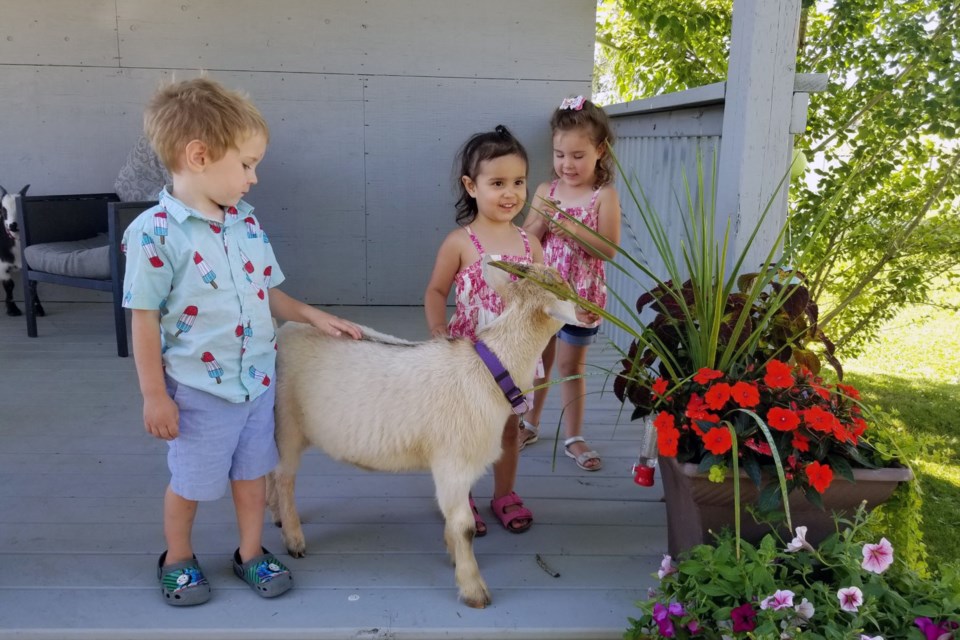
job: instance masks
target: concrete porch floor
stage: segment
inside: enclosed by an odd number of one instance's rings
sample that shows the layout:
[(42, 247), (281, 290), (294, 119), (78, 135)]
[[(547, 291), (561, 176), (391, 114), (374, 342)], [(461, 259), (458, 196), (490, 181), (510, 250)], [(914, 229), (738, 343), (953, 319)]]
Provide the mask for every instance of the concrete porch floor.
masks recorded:
[[(620, 638), (650, 586), (667, 543), (662, 491), (637, 487), (630, 476), (638, 435), (610, 391), (600, 394), (604, 375), (590, 377), (585, 436), (606, 463), (599, 473), (584, 472), (554, 449), (560, 410), (558, 389), (551, 394), (540, 440), (522, 453), (517, 489), (537, 519), (531, 531), (516, 536), (499, 527), (489, 510), (492, 477), (483, 477), (474, 492), (490, 533), (475, 542), (475, 552), (495, 601), (483, 611), (459, 603), (429, 474), (372, 474), (334, 462), (314, 449), (305, 456), (296, 493), (307, 539), (308, 555), (299, 561), (286, 557), (278, 530), (268, 525), (264, 542), (294, 570), (296, 589), (275, 600), (261, 600), (232, 575), (229, 559), (237, 541), (230, 497), (200, 506), (194, 544), (215, 592), (210, 603), (178, 610), (161, 602), (155, 576), (156, 559), (163, 546), (161, 523), (162, 494), (168, 479), (164, 443), (144, 434), (134, 361), (116, 357), (109, 303), (46, 303), (47, 317), (39, 319), (39, 338), (27, 338), (24, 319), (0, 316), (0, 357), (5, 375), (0, 406), (0, 638), (102, 639), (237, 638)], [(331, 312), (410, 340), (426, 338), (421, 307), (335, 307)], [(598, 345), (591, 350), (590, 364), (608, 368), (617, 358), (614, 349)], [(538, 554), (553, 574), (537, 564)]]

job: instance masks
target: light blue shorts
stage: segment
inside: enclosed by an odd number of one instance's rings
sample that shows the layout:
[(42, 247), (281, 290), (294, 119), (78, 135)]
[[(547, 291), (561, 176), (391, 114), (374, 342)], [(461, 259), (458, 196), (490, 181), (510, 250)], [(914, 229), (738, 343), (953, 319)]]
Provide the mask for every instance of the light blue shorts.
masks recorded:
[(217, 500), (225, 494), (230, 480), (255, 480), (273, 470), (279, 460), (274, 435), (274, 385), (253, 401), (241, 403), (234, 403), (188, 386), (180, 384), (166, 376), (167, 391), (179, 408), (179, 436), (169, 442), (168, 465), (171, 475), (170, 487), (174, 493), (188, 500), (201, 501)]
[(599, 332), (599, 326), (593, 327), (581, 327), (574, 325), (567, 324), (562, 327), (556, 336), (561, 340), (569, 344), (576, 346), (587, 346), (596, 342), (596, 337)]

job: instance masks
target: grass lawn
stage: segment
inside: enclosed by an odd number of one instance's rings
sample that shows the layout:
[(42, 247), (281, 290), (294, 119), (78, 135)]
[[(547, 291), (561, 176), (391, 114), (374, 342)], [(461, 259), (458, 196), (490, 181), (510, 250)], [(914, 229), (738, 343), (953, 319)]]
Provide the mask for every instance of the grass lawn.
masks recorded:
[[(867, 405), (878, 407), (892, 417), (895, 426), (928, 445), (933, 453), (928, 457), (910, 461), (918, 477), (923, 494), (922, 529), (929, 555), (928, 562), (931, 567), (960, 558), (960, 312), (924, 307), (905, 310), (883, 328), (879, 342), (869, 347), (860, 358), (844, 360), (845, 382), (859, 388)], [(960, 305), (960, 290), (939, 292), (937, 302)]]

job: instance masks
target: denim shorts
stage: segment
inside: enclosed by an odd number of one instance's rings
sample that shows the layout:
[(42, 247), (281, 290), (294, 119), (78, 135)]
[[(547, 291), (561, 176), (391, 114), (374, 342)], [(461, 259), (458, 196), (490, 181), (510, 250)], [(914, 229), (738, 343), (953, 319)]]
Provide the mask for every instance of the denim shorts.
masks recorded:
[(175, 494), (189, 500), (200, 501), (216, 500), (225, 495), (230, 480), (251, 480), (258, 479), (274, 469), (279, 460), (274, 434), (275, 429), (274, 412), (275, 389), (273, 384), (255, 400), (242, 403), (234, 403), (194, 388), (178, 383), (167, 375), (166, 379), (167, 391), (179, 408), (179, 435), (168, 443), (168, 466), (171, 473), (170, 487)]
[(596, 342), (596, 337), (599, 332), (599, 326), (591, 327), (582, 327), (569, 324), (565, 324), (557, 334), (558, 339), (575, 346), (587, 346)]

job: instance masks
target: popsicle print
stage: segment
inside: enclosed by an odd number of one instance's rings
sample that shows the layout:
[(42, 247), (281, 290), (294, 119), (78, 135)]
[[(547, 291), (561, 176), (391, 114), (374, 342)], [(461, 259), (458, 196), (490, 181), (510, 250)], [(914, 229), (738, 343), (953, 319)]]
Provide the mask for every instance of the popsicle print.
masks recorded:
[(202, 277), (203, 281), (211, 285), (214, 289), (218, 289), (218, 286), (215, 281), (216, 277), (216, 273), (208, 266), (202, 257), (199, 252), (195, 252), (193, 260)]
[(255, 238), (258, 236), (258, 232), (256, 222), (252, 216), (247, 216), (244, 220), (246, 226), (248, 238)]
[(215, 379), (218, 385), (223, 381), (221, 379), (224, 374), (222, 367), (210, 352), (204, 352), (201, 357), (201, 360), (205, 363), (208, 374), (210, 377)]
[(251, 365), (248, 370), (248, 372), (251, 378), (258, 380), (265, 386), (269, 386), (271, 382), (269, 376), (265, 373), (257, 369)]
[(175, 335), (175, 337), (190, 331), (193, 326), (198, 314), (198, 306), (190, 305), (185, 308), (176, 324), (178, 330)]
[(248, 257), (244, 253), (241, 249), (240, 251), (239, 249), (240, 259), (243, 265), (243, 268), (246, 273), (251, 274), (255, 271), (254, 266)]
[(263, 272), (263, 286), (269, 289), (272, 275), (272, 266), (268, 264), (265, 268)]
[(154, 234), (159, 237), (161, 245), (165, 244), (165, 239), (168, 234), (168, 226), (167, 211), (160, 211), (154, 215)]
[(164, 266), (163, 262), (158, 256), (155, 244), (148, 234), (142, 233), (141, 245), (144, 252), (148, 258), (150, 264), (155, 268), (160, 268)]
[(265, 300), (265, 294), (262, 288), (254, 282), (252, 278), (248, 274), (244, 274), (252, 290), (256, 293), (257, 297), (261, 300)]

